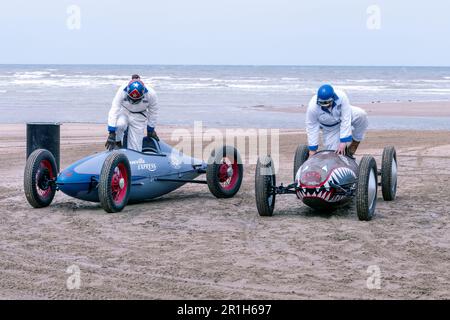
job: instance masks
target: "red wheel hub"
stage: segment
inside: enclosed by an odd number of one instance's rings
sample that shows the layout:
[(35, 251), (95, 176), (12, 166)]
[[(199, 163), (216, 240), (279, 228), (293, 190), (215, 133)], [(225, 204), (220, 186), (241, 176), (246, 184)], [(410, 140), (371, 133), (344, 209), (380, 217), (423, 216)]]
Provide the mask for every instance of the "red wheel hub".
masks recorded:
[(50, 181), (54, 179), (54, 174), (53, 169), (50, 162), (47, 160), (42, 160), (39, 164), (39, 166), (36, 172), (36, 188), (38, 195), (42, 198), (46, 198), (50, 196), (52, 192)]
[(239, 168), (237, 163), (237, 159), (236, 159), (231, 163), (228, 158), (224, 158), (222, 163), (219, 168), (218, 173), (219, 182), (224, 190), (230, 190), (234, 188), (238, 180), (239, 172)]
[(111, 188), (113, 199), (113, 200), (117, 205), (121, 204), (125, 197), (127, 193), (128, 185), (128, 179), (129, 179), (125, 165), (121, 163), (116, 167), (115, 167), (113, 175), (111, 179)]

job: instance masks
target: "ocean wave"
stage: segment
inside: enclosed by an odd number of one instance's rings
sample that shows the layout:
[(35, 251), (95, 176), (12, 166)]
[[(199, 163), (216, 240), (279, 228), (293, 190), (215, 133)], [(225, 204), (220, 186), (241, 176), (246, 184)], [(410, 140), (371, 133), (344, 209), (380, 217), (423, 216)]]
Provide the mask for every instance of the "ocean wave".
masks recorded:
[(450, 83), (450, 78), (448, 79), (420, 79), (406, 80), (405, 83), (411, 82), (412, 83)]
[[(317, 90), (318, 81), (304, 79), (286, 74), (275, 74), (271, 73), (252, 76), (251, 74), (231, 73), (221, 78), (221, 74), (207, 73), (203, 72), (197, 76), (183, 73), (179, 74), (161, 74), (148, 72), (151, 76), (143, 78), (144, 83), (158, 90), (171, 91), (192, 91), (204, 92), (208, 90), (227, 90), (238, 94), (266, 92), (274, 93), (311, 94)], [(48, 87), (64, 87), (85, 89), (90, 88), (108, 87), (115, 88), (129, 80), (129, 74), (125, 74), (123, 70), (114, 74), (114, 69), (106, 71), (94, 69), (92, 72), (86, 71), (71, 70), (66, 68), (56, 69), (56, 68), (25, 71), (5, 71), (0, 76), (0, 87), (3, 91), (13, 84), (26, 90), (44, 90)], [(375, 92), (388, 95), (400, 94), (439, 95), (448, 94), (450, 89), (450, 76), (435, 75), (437, 79), (400, 79), (396, 78), (386, 79), (375, 78), (355, 79), (349, 74), (340, 79), (335, 79), (336, 87), (360, 95), (365, 92)], [(355, 78), (360, 76), (355, 74)]]
[(165, 90), (213, 90), (220, 89), (233, 90), (245, 92), (281, 92), (313, 92), (316, 88), (309, 87), (305, 87), (300, 85), (272, 84), (241, 83), (223, 83), (172, 83), (158, 84), (158, 88)]
[(421, 91), (428, 92), (428, 93), (432, 92), (442, 94), (450, 94), (450, 88), (440, 88), (442, 89), (436, 88), (430, 88), (426, 89), (422, 89)]
[(22, 79), (29, 79), (42, 78), (47, 76), (51, 74), (51, 72), (47, 71), (27, 71), (25, 72), (17, 72), (12, 76), (14, 77)]
[(302, 91), (307, 92), (315, 90), (315, 88), (308, 87), (304, 87), (299, 85), (285, 85), (281, 84), (277, 85), (276, 84), (266, 85), (244, 84), (235, 84), (233, 85), (229, 85), (230, 88), (240, 89), (250, 91), (267, 91), (274, 92), (285, 91), (283, 92), (290, 91), (295, 91), (299, 92)]
[(386, 86), (366, 86), (348, 85), (340, 85), (335, 87), (338, 89), (349, 91), (376, 91), (378, 92), (381, 91), (393, 89)]
[[(123, 80), (113, 81), (91, 81), (85, 80), (85, 81), (78, 79), (69, 79), (15, 79), (12, 81), (8, 82), (8, 85), (13, 84), (21, 86), (22, 85), (39, 87), (40, 86), (49, 87), (47, 86), (60, 87), (91, 87), (110, 86), (114, 85), (119, 86), (123, 84)], [(0, 82), (0, 87), (2, 84)]]
[(213, 82), (218, 83), (230, 84), (241, 83), (265, 83), (271, 81), (268, 79), (213, 79)]
[(386, 79), (348, 79), (344, 80), (347, 82), (364, 83), (369, 83), (380, 82), (384, 82), (389, 81)]

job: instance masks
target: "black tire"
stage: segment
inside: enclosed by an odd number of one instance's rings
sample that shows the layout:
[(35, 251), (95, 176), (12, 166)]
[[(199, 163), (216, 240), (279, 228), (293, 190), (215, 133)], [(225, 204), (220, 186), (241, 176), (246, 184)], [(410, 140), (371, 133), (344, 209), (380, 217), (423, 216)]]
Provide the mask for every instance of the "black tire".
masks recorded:
[(57, 170), (56, 161), (51, 152), (45, 149), (37, 149), (28, 157), (24, 172), (24, 189), (26, 198), (32, 207), (37, 208), (42, 208), (50, 205), (56, 193), (56, 185), (54, 182), (57, 176)]
[(258, 159), (256, 167), (255, 176), (255, 194), (257, 209), (260, 216), (272, 216), (274, 209), (275, 205), (276, 195), (273, 191), (273, 187), (277, 186), (276, 185), (276, 177), (273, 162), (270, 156), (266, 156), (261, 159)]
[(295, 153), (294, 162), (293, 177), (295, 182), (296, 175), (298, 171), (298, 170), (309, 157), (309, 150), (308, 146), (300, 144), (297, 148)]
[(384, 148), (382, 157), (381, 180), (382, 191), (383, 199), (386, 201), (390, 201), (394, 200), (396, 196), (397, 186), (397, 167), (398, 165), (395, 148), (392, 146), (388, 146)]
[(209, 159), (206, 173), (207, 184), (210, 191), (216, 198), (231, 198), (239, 191), (243, 177), (243, 164), (238, 150), (231, 146), (223, 146), (213, 150)]
[(120, 212), (127, 205), (131, 189), (131, 171), (129, 161), (126, 155), (118, 151), (113, 151), (104, 161), (100, 175), (98, 187), (99, 200), (104, 210), (109, 213)]
[(373, 217), (375, 212), (377, 196), (378, 184), (378, 180), (377, 167), (376, 162), (374, 158), (370, 156), (364, 156), (361, 161), (359, 165), (358, 179), (356, 195), (356, 201), (357, 213), (359, 220), (366, 221), (370, 221)]

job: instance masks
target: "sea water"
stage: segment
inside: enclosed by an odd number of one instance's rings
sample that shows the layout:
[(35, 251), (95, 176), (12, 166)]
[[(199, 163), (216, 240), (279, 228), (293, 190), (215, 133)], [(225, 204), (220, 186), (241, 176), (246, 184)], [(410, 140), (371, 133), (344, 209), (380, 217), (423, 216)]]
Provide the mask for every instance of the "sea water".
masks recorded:
[[(345, 67), (255, 66), (180, 66), (94, 65), (0, 65), (0, 123), (20, 123), (32, 121), (84, 122), (105, 123), (112, 100), (119, 86), (128, 81), (133, 73), (140, 74), (145, 83), (152, 86), (156, 90), (159, 100), (159, 124), (192, 126), (194, 121), (202, 121), (207, 126), (304, 128), (304, 114), (283, 112), (286, 108), (305, 109), (311, 97), (322, 83), (330, 83), (346, 91), (352, 104), (379, 102), (450, 101), (450, 67)], [(402, 117), (371, 117), (371, 129), (450, 129), (450, 118), (413, 118), (406, 115)]]

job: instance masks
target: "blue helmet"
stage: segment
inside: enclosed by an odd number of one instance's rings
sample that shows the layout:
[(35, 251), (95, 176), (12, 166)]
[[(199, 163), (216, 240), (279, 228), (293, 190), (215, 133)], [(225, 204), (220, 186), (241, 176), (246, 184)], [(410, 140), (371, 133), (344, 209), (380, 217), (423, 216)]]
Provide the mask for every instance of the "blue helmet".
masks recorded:
[(135, 80), (131, 80), (125, 90), (127, 93), (128, 100), (132, 103), (139, 103), (143, 98), (145, 93), (149, 92), (148, 91), (144, 84), (141, 80), (139, 80), (133, 79)]
[(333, 105), (334, 103), (338, 98), (332, 86), (328, 84), (326, 84), (321, 86), (318, 90), (317, 97), (317, 104), (322, 107), (329, 107)]

